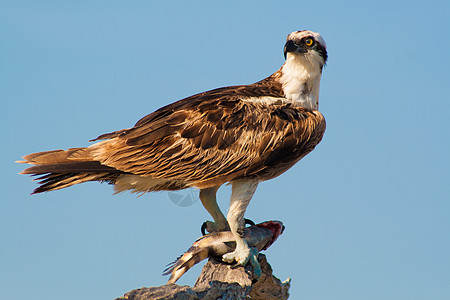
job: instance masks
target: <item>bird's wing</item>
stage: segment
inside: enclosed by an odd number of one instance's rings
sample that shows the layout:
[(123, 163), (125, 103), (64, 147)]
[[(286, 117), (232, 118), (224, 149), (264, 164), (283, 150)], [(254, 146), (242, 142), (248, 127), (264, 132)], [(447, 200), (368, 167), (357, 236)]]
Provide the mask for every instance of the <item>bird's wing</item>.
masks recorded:
[(100, 136), (100, 139), (110, 138), (91, 146), (96, 160), (103, 164), (125, 172), (140, 175), (173, 180), (183, 180), (191, 182), (207, 182), (219, 177), (229, 180), (256, 174), (277, 164), (288, 164), (299, 159), (311, 151), (320, 140), (325, 129), (324, 117), (317, 111), (283, 105), (271, 105), (259, 102), (247, 101), (241, 96), (232, 93), (228, 94), (220, 95), (198, 95), (194, 98), (181, 100), (165, 107), (143, 118), (132, 128)]

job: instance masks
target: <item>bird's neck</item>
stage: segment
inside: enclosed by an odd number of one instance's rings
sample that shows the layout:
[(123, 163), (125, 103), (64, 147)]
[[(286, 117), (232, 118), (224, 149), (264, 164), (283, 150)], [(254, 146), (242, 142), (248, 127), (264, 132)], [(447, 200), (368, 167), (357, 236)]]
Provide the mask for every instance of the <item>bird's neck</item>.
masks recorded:
[(319, 92), (322, 66), (315, 62), (299, 56), (290, 55), (288, 54), (286, 61), (277, 73), (279, 82), (280, 82), (286, 99), (295, 106), (300, 107), (304, 107), (317, 110), (319, 103)]

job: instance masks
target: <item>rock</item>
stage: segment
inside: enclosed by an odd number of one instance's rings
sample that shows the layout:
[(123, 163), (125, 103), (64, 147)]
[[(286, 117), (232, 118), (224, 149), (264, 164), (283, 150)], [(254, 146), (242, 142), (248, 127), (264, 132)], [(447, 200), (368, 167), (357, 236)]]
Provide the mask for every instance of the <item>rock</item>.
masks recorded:
[(210, 259), (204, 266), (200, 275), (197, 279), (194, 287), (201, 287), (208, 286), (210, 282), (216, 281), (228, 283), (237, 283), (243, 286), (252, 286), (252, 267), (248, 265), (244, 268), (245, 267), (233, 267), (232, 265), (226, 264), (222, 262), (215, 259)]
[(269, 263), (268, 263), (265, 255), (259, 254), (258, 258), (262, 271), (262, 277), (256, 282), (252, 286), (249, 296), (253, 299), (269, 300), (272, 299), (288, 299), (289, 295), (290, 281), (292, 280), (289, 278), (283, 282), (279, 279), (273, 275), (273, 271)]
[(157, 287), (143, 288), (131, 291), (125, 294), (124, 297), (115, 300), (170, 300), (168, 299), (181, 300), (214, 299), (249, 299), (245, 297), (250, 291), (251, 287), (243, 287), (236, 283), (231, 284), (216, 281), (211, 283), (211, 285), (203, 287), (196, 287), (192, 288), (188, 286), (180, 286), (176, 284), (169, 284)]
[(195, 287), (184, 286), (180, 286), (176, 284), (169, 284), (157, 287), (142, 288), (128, 292), (122, 297), (115, 300), (167, 300), (171, 299), (182, 300), (209, 299), (254, 299), (258, 300), (281, 299), (288, 299), (289, 295), (290, 279), (282, 282), (272, 274), (272, 269), (264, 254), (259, 254), (258, 260), (261, 266), (263, 276), (258, 280), (252, 278), (252, 266), (240, 267), (234, 267), (211, 258), (204, 267), (194, 286)]

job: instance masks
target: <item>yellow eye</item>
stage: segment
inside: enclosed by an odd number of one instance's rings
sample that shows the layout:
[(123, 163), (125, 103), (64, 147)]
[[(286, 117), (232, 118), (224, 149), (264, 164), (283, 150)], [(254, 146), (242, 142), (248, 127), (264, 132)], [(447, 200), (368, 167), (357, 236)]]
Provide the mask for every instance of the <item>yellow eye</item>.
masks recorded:
[(305, 42), (306, 46), (311, 47), (314, 43), (314, 42), (313, 38), (309, 38), (305, 39)]

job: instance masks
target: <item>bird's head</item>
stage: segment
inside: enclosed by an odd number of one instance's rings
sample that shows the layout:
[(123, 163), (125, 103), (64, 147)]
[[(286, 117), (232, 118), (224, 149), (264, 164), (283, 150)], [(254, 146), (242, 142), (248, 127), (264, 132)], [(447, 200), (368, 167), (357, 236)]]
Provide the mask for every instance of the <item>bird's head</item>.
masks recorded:
[(286, 59), (297, 59), (304, 60), (317, 64), (322, 68), (326, 63), (327, 59), (327, 55), (326, 44), (324, 40), (320, 34), (311, 31), (303, 30), (293, 32), (288, 35), (286, 43), (284, 47), (284, 55)]

